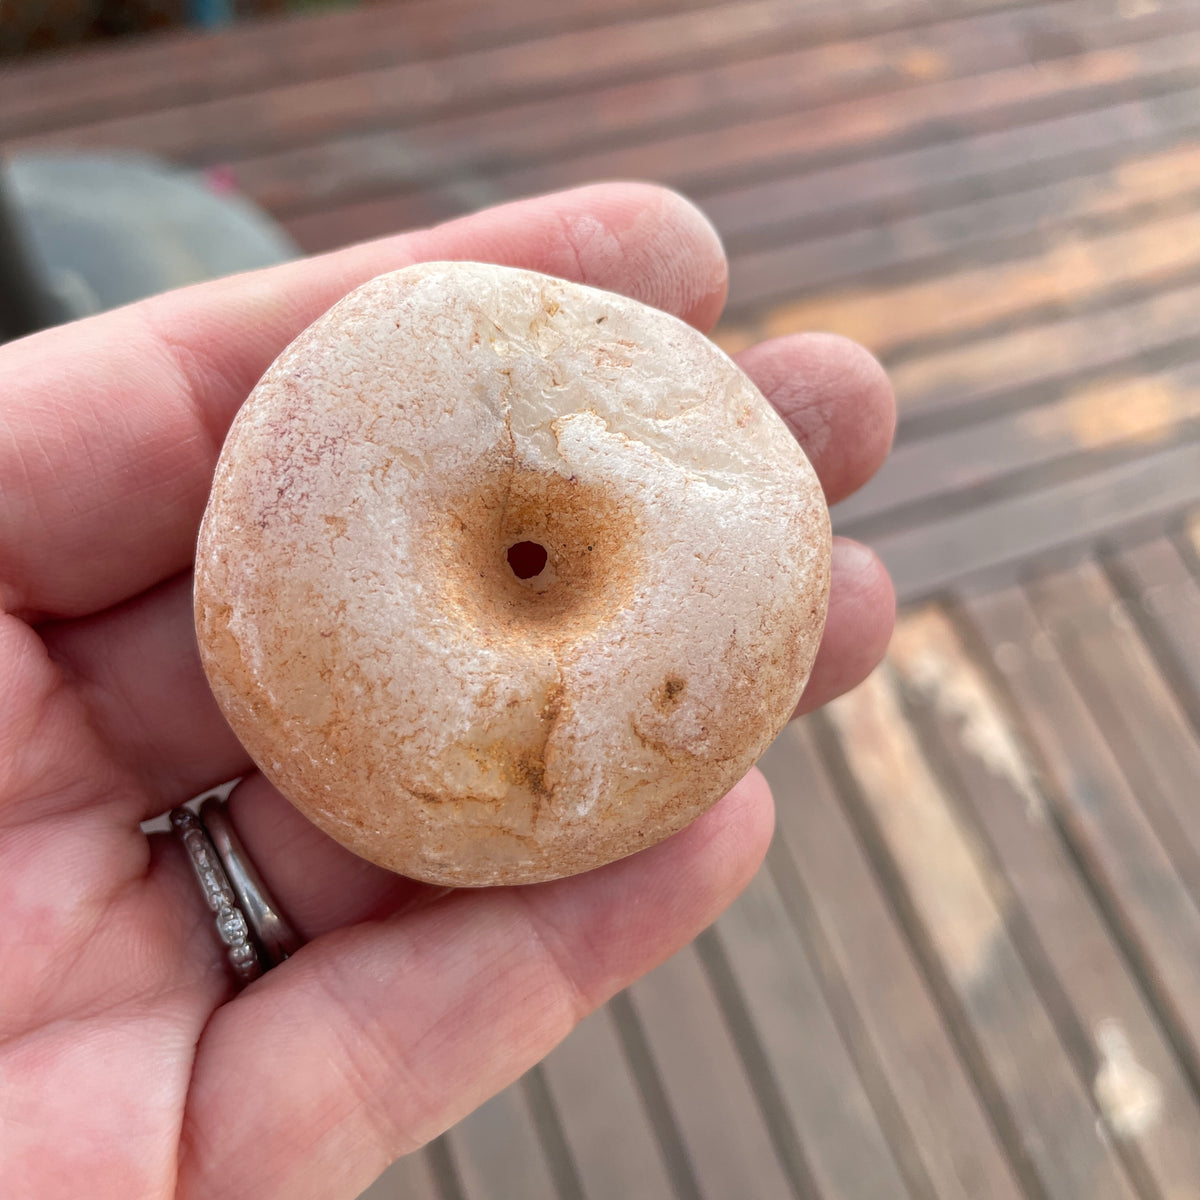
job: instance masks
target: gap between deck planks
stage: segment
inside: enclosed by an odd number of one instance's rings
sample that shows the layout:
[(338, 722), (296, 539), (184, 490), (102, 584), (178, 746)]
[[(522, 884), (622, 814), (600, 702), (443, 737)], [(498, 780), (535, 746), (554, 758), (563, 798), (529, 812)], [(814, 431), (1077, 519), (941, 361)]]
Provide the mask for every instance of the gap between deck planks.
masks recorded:
[(528, 1083), (523, 1079), (492, 1098), (455, 1126), (444, 1136), (465, 1200), (510, 1200), (514, 1197), (531, 1200), (557, 1200), (558, 1192), (553, 1175), (539, 1139), (530, 1103)]
[(448, 1200), (439, 1186), (430, 1150), (421, 1150), (401, 1158), (385, 1171), (376, 1182), (360, 1196), (358, 1200)]
[(586, 1018), (580, 1027), (545, 1060), (542, 1067), (586, 1200), (625, 1200), (640, 1193), (667, 1197), (673, 1194), (667, 1157), (654, 1130), (654, 1115), (641, 1094), (629, 1064), (611, 1005)]
[[(1037, 72), (995, 72), (982, 78), (1002, 81), (1012, 75), (1011, 83), (1004, 86), (1011, 90), (1014, 85), (1017, 89), (1016, 95), (1022, 94), (1022, 79), (1027, 76), (1035, 95), (1047, 89), (1053, 93), (1055, 79), (1061, 77), (1060, 82), (1074, 86), (1083, 78), (1097, 80), (1102, 77), (1109, 78), (1105, 71), (1117, 71), (1115, 78), (1123, 77), (1122, 73), (1132, 71), (1136, 73), (1146, 69), (1161, 70), (1164, 57), (1169, 61), (1172, 54), (1179, 56), (1183, 53), (1180, 47), (1169, 45), (1170, 41), (1149, 44), (1145, 53), (1135, 53), (1136, 47), (1131, 47), (1123, 59), (1119, 53), (1114, 58), (1114, 52), (1109, 52), (1106, 59), (1104, 51), (1086, 54), (1077, 62), (1069, 57), (1043, 64)], [(923, 58), (918, 54), (916, 59), (911, 55), (901, 56), (901, 62), (910, 61), (909, 83), (914, 85), (926, 83), (913, 92), (918, 108), (908, 121), (909, 125), (919, 127), (922, 121), (935, 116), (936, 112), (953, 113), (955, 122), (962, 122), (964, 110), (957, 92), (943, 94), (938, 90), (946, 85), (938, 83), (928, 84), (930, 72), (928, 55)], [(195, 137), (205, 126), (203, 115), (204, 110), (192, 106), (177, 121), (179, 128), (171, 132), (167, 115), (147, 118), (156, 129), (164, 120), (163, 131), (163, 146), (176, 156), (182, 154), (187, 157), (187, 139)], [(119, 124), (67, 132), (66, 137), (84, 139), (91, 145), (104, 142), (106, 128), (110, 139), (144, 149), (153, 149), (157, 144), (153, 136), (148, 135), (149, 126), (136, 126), (137, 118), (134, 127)], [(1159, 13), (1149, 12), (1110, 23), (1114, 30), (1124, 30), (1122, 36), (1135, 37), (1139, 30), (1147, 36), (1154, 31), (1153, 22), (1163, 23), (1184, 22), (1181, 32), (1186, 32), (1187, 24), (1195, 22), (1195, 16), (1188, 13), (1188, 5), (1174, 5)], [(292, 113), (281, 97), (271, 101), (263, 100), (265, 116), (273, 123), (271, 128), (276, 128), (280, 121), (311, 119), (312, 110), (321, 108), (314, 102), (309, 106), (297, 105), (297, 111)], [(844, 128), (847, 122), (836, 120), (838, 109), (832, 111), (818, 110), (811, 124), (815, 129), (824, 130), (832, 126), (842, 141), (852, 140), (853, 128)], [(254, 123), (240, 120), (223, 124), (218, 115), (225, 110), (217, 109), (215, 136), (221, 141), (223, 152), (228, 150), (228, 139), (232, 137), (241, 138)], [(563, 104), (563, 97), (556, 97), (549, 105), (549, 111), (561, 118), (562, 113), (572, 111), (584, 114), (589, 120), (596, 105), (592, 103)], [(771, 71), (763, 67), (771, 65), (769, 61), (754, 71), (752, 78), (766, 82), (770, 87), (776, 79), (785, 80), (792, 78), (795, 73)], [(1083, 22), (1082, 34), (1073, 33), (1069, 27), (1060, 30), (1057, 23), (1051, 23), (1051, 31), (1078, 41), (1081, 46), (1087, 46), (1088, 29), (1087, 23)], [(686, 93), (686, 102), (693, 107), (704, 99), (706, 92), (713, 92), (712, 88), (697, 86)], [(431, 141), (430, 151), (449, 145), (455, 147), (454, 153), (460, 153), (456, 143), (462, 139), (447, 138), (442, 132)], [(884, 106), (878, 119), (887, 120), (889, 110), (894, 121), (898, 113), (909, 109), (911, 105), (898, 106), (893, 102)], [(460, 161), (455, 169), (443, 159), (443, 170), (451, 174), (466, 169), (468, 174), (481, 174), (476, 168)], [(374, 153), (361, 155), (361, 164), (376, 163), (382, 165), (389, 161), (389, 154)], [(553, 143), (546, 149), (544, 136), (539, 139), (536, 125), (528, 134), (543, 153), (556, 151)], [(527, 122), (517, 119), (521, 114), (514, 114), (513, 121), (504, 121), (504, 126), (510, 129), (524, 130)], [(345, 169), (347, 164), (343, 163), (330, 177), (339, 179), (352, 178), (354, 173)], [(1027, 40), (1035, 41), (1039, 31), (1038, 25), (1031, 22), (1028, 27)], [(931, 72), (936, 79), (940, 72), (953, 71), (953, 64), (948, 61)], [(983, 53), (994, 39), (984, 37), (980, 39), (976, 52)], [(505, 188), (492, 179), (492, 194), (499, 196), (506, 194)], [(1007, 8), (999, 12), (984, 15), (995, 22), (1006, 16)], [(890, 55), (880, 55), (879, 59), (888, 70), (895, 70), (890, 64)], [(415, 158), (418, 165), (429, 156), (419, 150), (409, 158)], [(855, 57), (850, 55), (849, 63), (841, 69), (850, 71), (853, 80)], [(397, 218), (403, 216), (401, 212), (393, 214), (389, 228), (394, 228)], [(964, 80), (957, 85), (960, 91), (974, 81)], [(721, 110), (730, 108), (727, 103), (713, 111), (716, 116), (720, 116)], [(489, 119), (486, 113), (470, 118), (475, 121)], [(621, 173), (627, 173), (633, 164), (626, 163), (621, 169)], [(1087, 7), (1076, 4), (1075, 8), (1082, 12), (1090, 12)], [(320, 115), (321, 120), (328, 120), (329, 114), (321, 110)], [(771, 151), (776, 157), (780, 149), (772, 144)], [(321, 190), (321, 185), (311, 180), (309, 185)], [(1035, 13), (1043, 11), (1043, 8), (1034, 7), (1029, 10)], [(1138, 89), (1144, 91), (1147, 83), (1143, 80)], [(737, 143), (749, 140), (739, 134)], [(984, 104), (982, 111), (985, 116), (990, 106)], [(952, 22), (935, 28), (951, 27), (956, 23)], [(919, 69), (918, 57), (927, 65)], [(845, 58), (845, 50), (852, 49), (854, 45), (848, 43), (843, 52)], [(583, 38), (591, 37), (596, 31), (589, 31)], [(683, 14), (669, 19), (681, 19), (689, 14)], [(1095, 62), (1096, 66), (1089, 68), (1085, 65), (1089, 62)], [(661, 167), (651, 174), (662, 175)], [(123, 127), (127, 131), (125, 136), (118, 133)], [(1018, 18), (1026, 9), (1022, 8), (1017, 11)], [(1052, 10), (1059, 6), (1049, 5), (1044, 7)], [(1103, 43), (1104, 37), (1092, 32)], [(716, 89), (715, 96), (721, 96), (721, 89)], [(490, 131), (493, 137), (498, 133), (499, 129)], [(1152, 51), (1157, 45), (1162, 51)], [(495, 98), (489, 95), (489, 105)], [(1115, 32), (1108, 37), (1117, 37)], [(872, 56), (868, 55), (867, 59), (873, 61)], [(875, 128), (869, 121), (868, 127)], [(16, 145), (22, 144), (18, 138)], [(502, 118), (489, 118), (496, 121)], [(361, 231), (347, 230), (352, 233)]]
[(761, 871), (712, 931), (697, 941), (723, 1005), (724, 1014), (756, 1086), (767, 1125), (797, 1192), (803, 1195), (906, 1195), (910, 1189), (854, 1066), (841, 1041), (812, 966), (769, 873)]
[[(1039, 616), (1122, 766), (1125, 775), (1192, 897), (1200, 896), (1200, 825), (1196, 820), (1195, 794), (1200, 775), (1200, 750), (1187, 717), (1137, 632), (1128, 612), (1099, 568), (1086, 562), (1071, 572), (1050, 575), (1027, 587)], [(1194, 620), (1182, 627), (1196, 632)]]
[(1106, 293), (1120, 294), (1122, 288), (1149, 288), (1188, 278), (1200, 264), (1200, 220), (1192, 210), (1152, 218), (1092, 237), (1066, 235), (1052, 241), (1043, 252), (892, 287), (849, 289), (773, 309), (763, 323), (763, 331), (773, 336), (799, 329), (821, 327), (860, 340), (886, 356), (913, 344), (964, 337), (1018, 315), (1075, 304)]
[(1014, 407), (1029, 407), (1079, 385), (1085, 387), (1114, 376), (1128, 376), (1163, 365), (1181, 365), (1194, 361), (1200, 336), (1200, 285), (1186, 284), (1155, 291), (1148, 296), (1077, 315), (984, 337), (895, 363), (889, 368), (900, 404), (900, 436), (935, 434)]

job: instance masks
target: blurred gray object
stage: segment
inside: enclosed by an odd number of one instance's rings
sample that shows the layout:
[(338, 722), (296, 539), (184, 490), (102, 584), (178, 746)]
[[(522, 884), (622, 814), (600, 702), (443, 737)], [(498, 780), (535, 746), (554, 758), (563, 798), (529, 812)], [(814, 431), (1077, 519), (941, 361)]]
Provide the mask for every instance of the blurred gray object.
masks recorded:
[(107, 309), (176, 287), (240, 271), (274, 264), (299, 256), (300, 250), (264, 213), (234, 191), (223, 174), (185, 172), (145, 156), (27, 154), (6, 161), (0, 191), (0, 341), (36, 328)]

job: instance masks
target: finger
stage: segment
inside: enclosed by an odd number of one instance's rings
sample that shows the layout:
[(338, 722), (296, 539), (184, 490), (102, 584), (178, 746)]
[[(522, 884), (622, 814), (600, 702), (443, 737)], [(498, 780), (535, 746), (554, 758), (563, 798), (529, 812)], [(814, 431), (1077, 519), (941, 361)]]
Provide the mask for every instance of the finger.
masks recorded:
[(256, 771), (235, 788), (229, 799), (228, 814), (248, 854), (260, 872), (267, 889), (301, 935), (309, 940), (334, 930), (365, 921), (381, 919), (417, 907), (445, 894), (450, 889), (425, 884), (383, 869), (351, 853), (304, 817), (266, 778)]
[(798, 715), (814, 710), (854, 687), (869, 675), (885, 654), (895, 621), (895, 594), (889, 575), (881, 562), (869, 548), (845, 538), (835, 538), (829, 611), (823, 637), (814, 667), (797, 711)]
[(656, 847), (586, 875), (533, 887), (456, 892), (436, 905), (380, 924), (359, 926), (320, 939), (214, 1014), (201, 1040), (183, 1133), (178, 1196), (291, 1197), (356, 1193), (395, 1158), (436, 1136), (545, 1055), (586, 1013), (662, 960), (710, 923), (748, 881), (765, 853), (773, 822), (769, 791), (754, 773), (693, 826)]
[(192, 604), (192, 575), (187, 571), (118, 606), (93, 616), (38, 627), (50, 656), (63, 669), (89, 710), (91, 725), (114, 758), (122, 762), (145, 783), (146, 817), (253, 769), (253, 763), (221, 713), (203, 672), (196, 642)]
[(714, 321), (724, 299), (726, 267), (719, 241), (703, 215), (675, 193), (646, 185), (612, 183), (511, 204), (437, 227), (254, 273), (188, 288), (0, 347), (0, 480), (6, 500), (0, 511), (0, 608), (26, 616), (74, 616), (96, 611), (135, 594), (188, 566), (219, 447), (233, 415), (270, 362), (302, 329), (348, 291), (376, 274), (423, 260), (473, 258), (530, 268), (625, 293), (706, 327)]
[(736, 359), (784, 419), (805, 450), (822, 483), (829, 504), (840, 501), (866, 483), (881, 466), (890, 449), (897, 420), (894, 392), (882, 367), (866, 349), (840, 336), (820, 332), (784, 336), (761, 343), (739, 354)]

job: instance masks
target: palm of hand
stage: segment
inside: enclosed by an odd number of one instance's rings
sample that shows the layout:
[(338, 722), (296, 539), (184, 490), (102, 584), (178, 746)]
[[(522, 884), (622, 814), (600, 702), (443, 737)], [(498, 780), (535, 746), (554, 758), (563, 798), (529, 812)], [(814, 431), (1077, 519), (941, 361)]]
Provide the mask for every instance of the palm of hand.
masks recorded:
[[(534, 887), (446, 895), (362, 863), (311, 827), (255, 772), (210, 699), (192, 642), (188, 562), (215, 455), (233, 413), (273, 355), (331, 302), (373, 274), (422, 259), (478, 257), (537, 269), (625, 292), (707, 327), (724, 299), (724, 260), (704, 221), (674, 195), (625, 184), (599, 187), (503, 208), (429, 231), (186, 291), (28, 339), (0, 350), (0, 647), (0, 1119), (0, 1192), (28, 1197), (353, 1196), (393, 1159), (438, 1133), (538, 1060), (584, 1013), (672, 952), (719, 913), (756, 869), (771, 829), (770, 795), (755, 773), (684, 833), (649, 851), (585, 876)], [(268, 885), (309, 942), (296, 957), (235, 996), (201, 896), (177, 845), (139, 832), (139, 822), (215, 784), (242, 775), (230, 813)], [(807, 446), (831, 499), (860, 486), (887, 452), (892, 398), (870, 358), (836, 339), (798, 336), (755, 347), (741, 361)], [(879, 565), (860, 547), (838, 547), (829, 628), (804, 704), (812, 708), (858, 680), (876, 660), (891, 626), (891, 594)]]

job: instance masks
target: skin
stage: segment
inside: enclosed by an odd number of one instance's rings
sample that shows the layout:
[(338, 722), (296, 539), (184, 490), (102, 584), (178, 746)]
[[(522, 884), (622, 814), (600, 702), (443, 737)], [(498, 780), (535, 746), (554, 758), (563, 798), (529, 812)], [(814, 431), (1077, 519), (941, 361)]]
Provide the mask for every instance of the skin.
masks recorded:
[[(0, 347), (0, 663), (0, 1113), (0, 1194), (38, 1197), (353, 1198), (395, 1158), (422, 1145), (535, 1064), (589, 1011), (664, 959), (716, 918), (756, 871), (772, 831), (772, 798), (757, 771), (684, 832), (648, 851), (586, 875), (533, 887), (445, 893), (386, 873), (353, 857), (302, 819), (254, 770), (220, 716), (200, 670), (191, 623), (189, 562), (216, 455), (235, 410), (277, 352), (336, 299), (375, 274), (425, 259), (470, 258), (527, 267), (628, 294), (710, 329), (725, 299), (726, 261), (711, 226), (684, 199), (655, 187), (606, 184), (509, 205), (441, 226), (178, 292)], [(747, 350), (739, 359), (806, 446), (832, 503), (861, 486), (881, 464), (893, 436), (894, 400), (881, 368), (861, 348), (815, 333), (778, 339)], [(138, 822), (239, 774), (229, 811), (263, 877), (309, 943), (293, 958), (239, 994), (229, 982), (208, 914), (181, 849), (167, 837), (145, 837)], [(879, 660), (892, 627), (894, 600), (885, 572), (868, 549), (843, 541), (836, 545), (829, 627), (801, 709), (813, 709), (860, 681)]]

